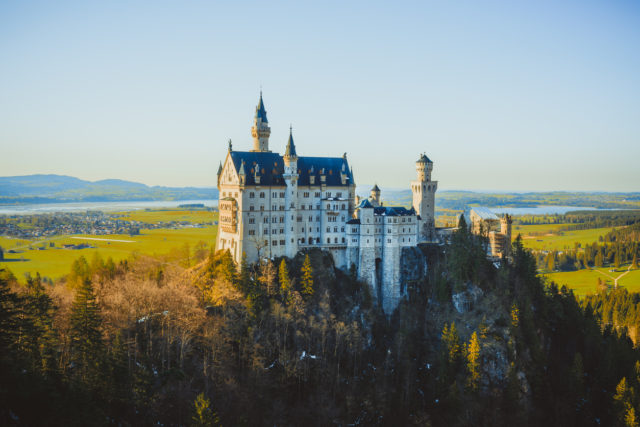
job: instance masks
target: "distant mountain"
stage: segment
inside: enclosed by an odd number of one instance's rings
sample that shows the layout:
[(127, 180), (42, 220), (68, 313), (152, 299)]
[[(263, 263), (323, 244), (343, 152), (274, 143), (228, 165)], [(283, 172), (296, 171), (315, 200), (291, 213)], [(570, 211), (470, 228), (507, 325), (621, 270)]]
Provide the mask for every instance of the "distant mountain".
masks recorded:
[(49, 203), (63, 202), (106, 201), (181, 200), (208, 199), (218, 199), (218, 191), (214, 188), (148, 186), (140, 183), (116, 179), (109, 179), (92, 182), (83, 180), (70, 176), (37, 174), (24, 176), (0, 177), (0, 204)]

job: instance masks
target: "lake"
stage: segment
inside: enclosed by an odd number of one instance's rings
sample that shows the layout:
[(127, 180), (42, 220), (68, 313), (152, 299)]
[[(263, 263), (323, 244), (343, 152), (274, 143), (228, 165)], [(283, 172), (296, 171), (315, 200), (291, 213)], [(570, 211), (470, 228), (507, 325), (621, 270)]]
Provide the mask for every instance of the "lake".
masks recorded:
[(488, 207), (487, 209), (496, 214), (505, 214), (505, 213), (516, 216), (521, 215), (552, 215), (556, 214), (563, 215), (570, 211), (591, 210), (611, 210), (609, 209), (599, 209), (591, 207), (561, 206), (552, 206), (540, 205), (535, 207), (512, 207), (502, 208)]
[(45, 204), (18, 205), (14, 206), (0, 206), (0, 214), (11, 215), (22, 215), (46, 213), (59, 212), (81, 212), (89, 210), (98, 211), (123, 211), (147, 209), (165, 209), (178, 208), (179, 205), (190, 204), (203, 204), (207, 207), (217, 208), (218, 204), (218, 200), (191, 200), (169, 201), (144, 201), (100, 202), (59, 203)]

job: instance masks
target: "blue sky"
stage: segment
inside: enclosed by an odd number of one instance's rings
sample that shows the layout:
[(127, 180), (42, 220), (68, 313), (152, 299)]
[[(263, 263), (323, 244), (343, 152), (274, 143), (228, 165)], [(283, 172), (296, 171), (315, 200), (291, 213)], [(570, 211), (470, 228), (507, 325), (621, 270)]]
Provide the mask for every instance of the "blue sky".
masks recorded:
[(272, 131), (271, 150), (283, 152), (289, 127), (292, 123), (298, 154), (339, 156), (346, 151), (359, 184), (376, 182), (386, 187), (406, 187), (415, 174), (414, 162), (423, 151), (434, 161), (434, 177), (443, 189), (542, 191), (551, 190), (640, 191), (640, 3), (627, 1), (443, 2), (74, 2), (0, 2), (0, 176), (55, 172), (91, 180), (117, 178), (168, 186), (214, 186), (218, 162), (224, 158), (229, 137), (237, 150), (251, 149), (250, 126), (261, 85)]

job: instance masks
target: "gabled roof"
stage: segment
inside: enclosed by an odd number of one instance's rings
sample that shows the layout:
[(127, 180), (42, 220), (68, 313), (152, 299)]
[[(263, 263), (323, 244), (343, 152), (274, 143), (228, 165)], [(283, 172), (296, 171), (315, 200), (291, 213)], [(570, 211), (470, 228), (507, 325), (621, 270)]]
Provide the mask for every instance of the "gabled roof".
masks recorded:
[(352, 219), (348, 221), (347, 220), (346, 224), (351, 225), (357, 225), (361, 224), (361, 220), (359, 219)]
[(473, 207), (470, 211), (470, 215), (473, 211), (477, 215), (483, 220), (499, 220), (498, 216), (488, 209), (489, 208), (483, 207)]
[(373, 208), (373, 206), (369, 201), (368, 199), (365, 199), (361, 201), (357, 207), (356, 205), (356, 209), (367, 208)]
[(413, 207), (409, 209), (402, 207), (374, 207), (374, 215), (389, 216), (411, 216), (416, 214), (415, 210)]
[[(321, 185), (320, 177), (323, 171), (326, 178), (325, 182), (327, 186), (342, 186), (341, 173), (346, 175), (345, 187), (353, 183), (353, 177), (346, 158), (320, 157), (298, 157), (297, 163), (299, 176), (298, 181), (298, 186)], [(246, 174), (246, 185), (255, 185), (255, 168), (259, 165), (260, 185), (280, 185), (284, 186), (285, 182), (283, 177), (284, 169), (283, 157), (276, 153), (266, 152), (253, 152), (231, 151), (230, 155), (235, 167), (238, 172), (243, 164)], [(316, 178), (314, 184), (310, 184), (309, 177), (312, 173)]]
[(377, 182), (372, 189), (371, 191), (379, 192), (381, 191), (379, 187), (377, 186)]

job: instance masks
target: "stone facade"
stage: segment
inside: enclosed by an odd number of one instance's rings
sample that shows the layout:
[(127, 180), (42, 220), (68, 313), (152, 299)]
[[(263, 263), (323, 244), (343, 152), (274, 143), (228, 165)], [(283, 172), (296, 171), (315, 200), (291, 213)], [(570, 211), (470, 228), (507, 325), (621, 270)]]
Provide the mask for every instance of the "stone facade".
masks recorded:
[(500, 258), (508, 256), (511, 254), (512, 219), (510, 215), (506, 214), (499, 217), (488, 209), (483, 207), (475, 207), (470, 210), (469, 215), (472, 233), (486, 237), (488, 240), (487, 255), (494, 258)]
[(437, 183), (431, 180), (432, 163), (423, 153), (416, 163), (417, 180), (412, 182), (413, 208), (382, 206), (379, 189), (376, 184), (368, 199), (358, 200), (355, 194), (355, 181), (345, 153), (342, 157), (298, 157), (291, 130), (283, 156), (269, 150), (270, 129), (261, 93), (252, 128), (253, 151), (234, 151), (230, 142), (228, 153), (218, 172), (219, 206), (220, 215), (216, 249), (229, 250), (238, 264), (245, 253), (248, 262), (255, 262), (261, 258), (292, 257), (300, 250), (317, 247), (330, 252), (337, 267), (346, 270), (355, 268), (359, 278), (370, 285), (374, 298), (387, 314), (392, 311), (406, 292), (401, 271), (403, 248), (415, 248), (417, 244), (434, 240), (434, 206)]

